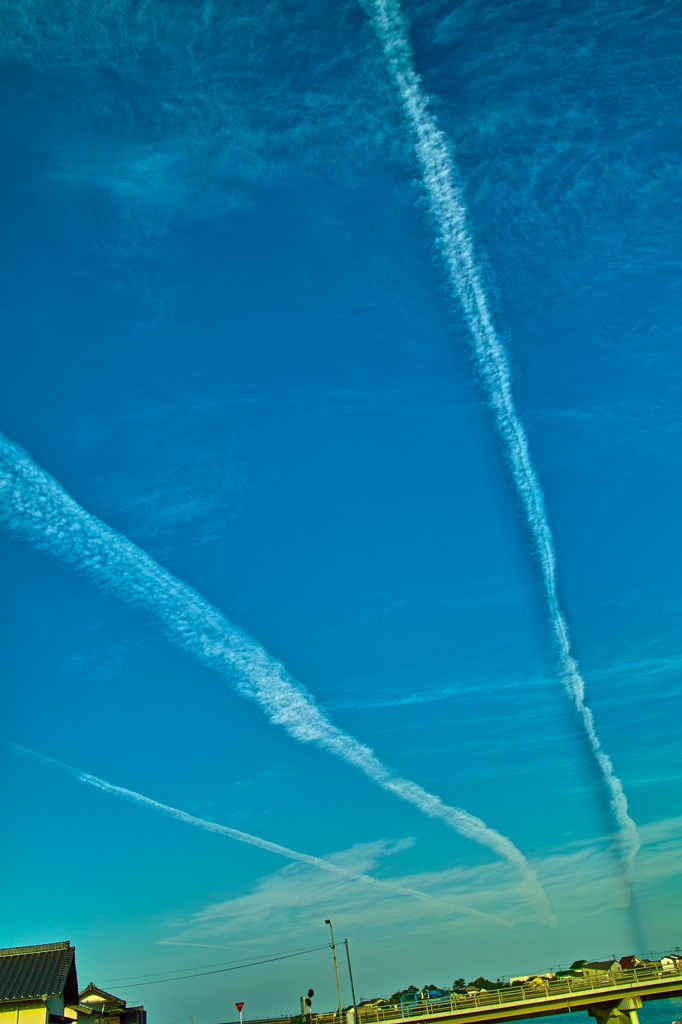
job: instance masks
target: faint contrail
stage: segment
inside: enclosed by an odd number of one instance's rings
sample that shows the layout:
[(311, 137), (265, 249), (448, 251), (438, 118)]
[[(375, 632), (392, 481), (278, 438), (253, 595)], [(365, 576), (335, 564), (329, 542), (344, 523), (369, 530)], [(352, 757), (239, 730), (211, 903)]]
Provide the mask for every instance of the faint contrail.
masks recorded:
[(635, 823), (629, 814), (627, 802), (621, 781), (614, 773), (612, 762), (603, 750), (595, 729), (592, 711), (585, 701), (585, 686), (572, 653), (567, 623), (558, 599), (555, 552), (542, 492), (531, 457), (527, 437), (515, 407), (506, 352), (495, 327), (489, 304), (484, 275), (469, 232), (464, 192), (445, 137), (431, 111), (415, 66), (408, 34), (408, 26), (398, 0), (361, 0), (369, 11), (392, 75), (397, 85), (406, 117), (413, 135), (415, 149), (437, 234), (439, 246), (455, 296), (461, 303), (472, 340), (479, 370), (495, 414), (497, 426), (510, 462), (515, 485), (533, 536), (542, 572), (550, 622), (558, 654), (563, 683), (577, 710), (607, 787), (613, 812), (621, 831), (621, 846), (628, 875), (641, 844)]
[(546, 897), (528, 863), (512, 841), (461, 808), (450, 807), (418, 785), (393, 773), (377, 758), (372, 749), (335, 725), (317, 704), (312, 694), (286, 671), (282, 664), (195, 591), (162, 567), (142, 549), (86, 511), (20, 447), (0, 433), (0, 519), (11, 534), (56, 557), (129, 605), (148, 611), (169, 640), (224, 677), (239, 694), (258, 704), (272, 723), (281, 726), (292, 738), (324, 749), (359, 769), (379, 786), (411, 804), (430, 817), (441, 819), (462, 835), (486, 847), (518, 868), (545, 922), (554, 923)]
[[(245, 843), (276, 854), (290, 860), (299, 862), (334, 874), (346, 880), (359, 881), (383, 888), (402, 895), (408, 895), (432, 901), (435, 897), (421, 891), (388, 883), (365, 874), (346, 870), (325, 859), (302, 853), (254, 835), (193, 816), (181, 810), (161, 803), (139, 793), (113, 784), (47, 756), (10, 742), (5, 742), (5, 746), (13, 753), (49, 767), (58, 769), (79, 781), (109, 794), (148, 808), (189, 825)], [(492, 916), (458, 904), (459, 909), (486, 917)]]
[(107, 793), (146, 807), (189, 825), (251, 845), (278, 855), (334, 874), (347, 881), (359, 881), (401, 895), (405, 895), (432, 902), (445, 903), (459, 910), (507, 927), (513, 927), (502, 918), (418, 890), (377, 879), (372, 876), (342, 868), (328, 860), (299, 852), (251, 834), (196, 817), (176, 808), (161, 803), (136, 792), (113, 784), (45, 755), (5, 740), (5, 747), (18, 756), (25, 757), (45, 766), (58, 769), (79, 781)]

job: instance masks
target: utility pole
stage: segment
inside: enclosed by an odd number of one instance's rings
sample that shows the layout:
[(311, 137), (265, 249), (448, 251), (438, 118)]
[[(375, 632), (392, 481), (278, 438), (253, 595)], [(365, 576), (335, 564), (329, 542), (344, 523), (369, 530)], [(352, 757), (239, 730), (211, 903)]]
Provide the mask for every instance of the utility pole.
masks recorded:
[(344, 939), (343, 941), (345, 945), (347, 958), (349, 976), (355, 1017), (354, 1024), (357, 1024), (357, 1009), (351, 965), (349, 953), (348, 940)]

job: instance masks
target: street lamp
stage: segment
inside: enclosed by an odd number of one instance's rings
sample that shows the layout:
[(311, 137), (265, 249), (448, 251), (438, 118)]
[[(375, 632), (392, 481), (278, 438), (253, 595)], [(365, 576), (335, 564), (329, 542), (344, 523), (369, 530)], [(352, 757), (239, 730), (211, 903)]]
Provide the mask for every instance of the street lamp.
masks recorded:
[(332, 950), (335, 974), (339, 1011), (339, 1024), (342, 1024), (342, 1018), (343, 1014), (342, 1007), (337, 963), (332, 925), (330, 919), (325, 919), (325, 924), (329, 924), (331, 936), (331, 941), (330, 945)]

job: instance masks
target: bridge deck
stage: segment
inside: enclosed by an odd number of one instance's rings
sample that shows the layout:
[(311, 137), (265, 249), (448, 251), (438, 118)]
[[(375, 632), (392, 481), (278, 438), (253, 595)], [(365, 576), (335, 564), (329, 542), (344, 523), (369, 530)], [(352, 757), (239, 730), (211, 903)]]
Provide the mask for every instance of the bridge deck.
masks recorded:
[[(408, 1019), (416, 1023), (425, 1021), (457, 1021), (462, 1023), (510, 1021), (582, 1010), (599, 1003), (616, 1003), (625, 998), (638, 997), (643, 1000), (660, 999), (682, 996), (682, 971), (657, 968), (652, 967), (585, 977), (546, 981), (540, 986), (517, 986), (464, 996), (455, 994), (441, 999), (420, 1001), (408, 1007), (395, 1005), (358, 1011), (358, 1024), (381, 1024)], [(317, 1016), (318, 1024), (331, 1024), (334, 1014)]]
[[(682, 997), (682, 970), (666, 970), (651, 967), (586, 977), (580, 977), (543, 982), (541, 986), (525, 985), (467, 995), (451, 995), (440, 999), (420, 1001), (408, 1007), (395, 1004), (370, 1010), (359, 1009), (357, 1024), (395, 1024), (409, 1020), (410, 1024), (423, 1024), (453, 1021), (459, 1024), (495, 1024), (571, 1012), (582, 1011), (599, 1004), (618, 1004), (621, 1000), (638, 998), (644, 1001), (677, 997)], [(340, 1024), (338, 1012), (314, 1014), (311, 1024)], [(290, 1016), (250, 1022), (245, 1024), (290, 1024)], [(352, 1011), (346, 1014), (345, 1024), (352, 1024)]]

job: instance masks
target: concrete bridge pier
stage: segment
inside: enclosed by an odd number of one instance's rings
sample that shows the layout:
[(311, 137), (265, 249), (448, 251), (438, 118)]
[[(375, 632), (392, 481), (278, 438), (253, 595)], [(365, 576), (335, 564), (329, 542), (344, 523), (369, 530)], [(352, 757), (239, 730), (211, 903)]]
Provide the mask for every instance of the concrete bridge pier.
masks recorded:
[(627, 996), (616, 1003), (601, 1003), (587, 1007), (588, 1014), (596, 1019), (596, 1024), (639, 1024), (639, 1020), (637, 1010), (643, 1006), (640, 996)]

